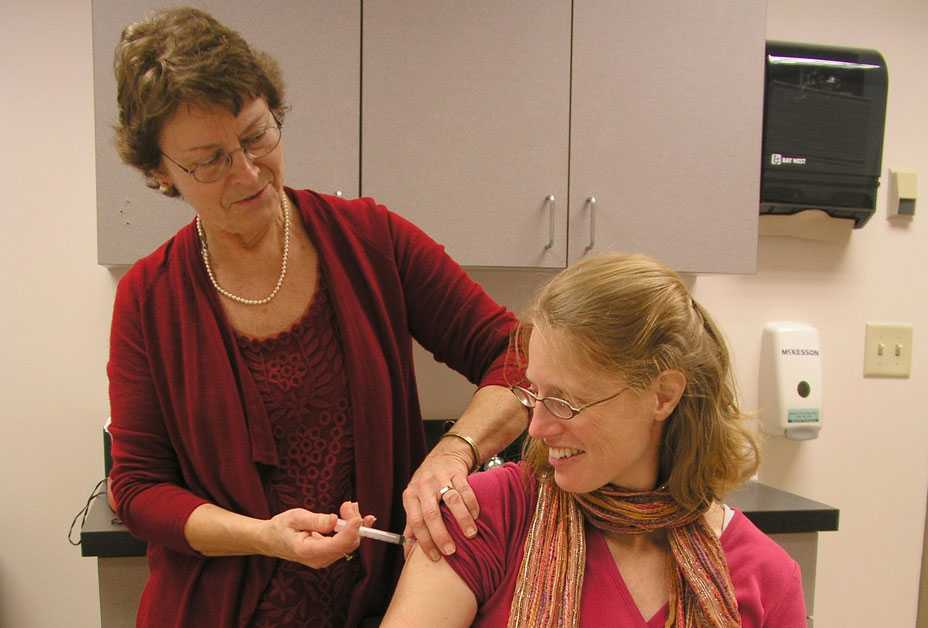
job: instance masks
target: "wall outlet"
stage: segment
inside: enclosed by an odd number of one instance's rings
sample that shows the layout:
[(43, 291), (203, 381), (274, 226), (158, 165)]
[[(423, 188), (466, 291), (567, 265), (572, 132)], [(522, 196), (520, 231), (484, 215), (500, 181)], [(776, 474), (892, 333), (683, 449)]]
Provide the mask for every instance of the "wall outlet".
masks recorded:
[(911, 324), (905, 323), (866, 323), (865, 339), (864, 377), (883, 377), (906, 378), (910, 377), (911, 371), (911, 362), (913, 329)]

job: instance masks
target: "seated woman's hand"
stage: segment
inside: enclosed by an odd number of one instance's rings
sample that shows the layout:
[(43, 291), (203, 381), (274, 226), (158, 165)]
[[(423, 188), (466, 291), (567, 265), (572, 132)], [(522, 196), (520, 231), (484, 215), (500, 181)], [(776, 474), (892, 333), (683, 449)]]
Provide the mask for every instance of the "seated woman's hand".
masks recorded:
[(363, 525), (373, 525), (374, 516), (361, 517), (357, 502), (344, 502), (340, 508), (340, 517), (348, 523), (342, 530), (334, 534), (337, 518), (335, 514), (321, 514), (298, 508), (285, 511), (267, 521), (262, 535), (268, 555), (298, 563), (317, 569), (324, 568), (339, 560), (351, 555), (360, 545), (359, 528)]

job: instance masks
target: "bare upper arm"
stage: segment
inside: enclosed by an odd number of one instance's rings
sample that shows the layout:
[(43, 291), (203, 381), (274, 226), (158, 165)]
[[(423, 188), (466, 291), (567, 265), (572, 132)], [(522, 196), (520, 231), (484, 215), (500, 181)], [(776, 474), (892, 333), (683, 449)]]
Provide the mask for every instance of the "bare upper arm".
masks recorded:
[(434, 563), (416, 546), (408, 558), (384, 620), (380, 628), (432, 628), (437, 625), (446, 628), (466, 627), (471, 625), (477, 613), (477, 602), (473, 592), (444, 559)]

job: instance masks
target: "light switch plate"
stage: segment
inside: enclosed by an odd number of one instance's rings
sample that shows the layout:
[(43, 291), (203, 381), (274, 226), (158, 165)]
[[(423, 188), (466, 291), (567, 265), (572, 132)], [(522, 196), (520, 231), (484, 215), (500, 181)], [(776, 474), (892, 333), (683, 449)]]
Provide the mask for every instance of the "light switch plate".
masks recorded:
[(864, 377), (881, 377), (910, 378), (911, 368), (912, 342), (913, 332), (912, 325), (908, 323), (875, 323), (867, 322), (866, 327), (865, 338)]

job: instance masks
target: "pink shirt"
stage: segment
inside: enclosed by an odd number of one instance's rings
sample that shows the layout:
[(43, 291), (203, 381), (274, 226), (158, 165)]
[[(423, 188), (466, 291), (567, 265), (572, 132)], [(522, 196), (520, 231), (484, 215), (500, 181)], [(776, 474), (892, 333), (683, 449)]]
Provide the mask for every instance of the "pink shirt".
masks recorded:
[[(479, 611), (472, 626), (506, 626), (522, 557), (524, 543), (535, 507), (537, 485), (516, 465), (508, 464), (491, 471), (470, 476), (469, 481), (482, 508), (478, 521), (479, 534), (473, 540), (464, 537), (445, 508), (443, 514), (458, 550), (447, 559), (450, 565), (476, 595)], [(761, 532), (740, 512), (736, 512), (720, 539), (730, 571), (744, 628), (806, 628), (801, 578), (798, 564), (778, 545)], [(609, 551), (603, 534), (588, 524), (586, 528), (587, 552), (581, 603), (580, 626), (601, 628), (607, 626), (662, 628), (666, 619), (666, 605), (651, 618), (642, 617)]]

